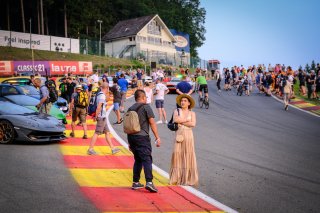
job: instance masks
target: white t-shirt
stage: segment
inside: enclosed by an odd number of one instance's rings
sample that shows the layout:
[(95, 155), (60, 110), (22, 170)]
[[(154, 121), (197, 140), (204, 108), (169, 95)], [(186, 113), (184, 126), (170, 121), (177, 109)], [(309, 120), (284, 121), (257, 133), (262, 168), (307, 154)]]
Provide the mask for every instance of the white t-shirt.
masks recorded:
[(102, 113), (100, 112), (98, 116), (100, 118), (106, 118), (106, 109), (107, 105), (106, 101), (106, 97), (104, 93), (99, 92), (97, 95), (97, 106), (102, 103), (103, 103), (102, 112)]
[(159, 78), (163, 78), (164, 76), (163, 72), (159, 71), (161, 72), (158, 72), (158, 76)]
[(166, 87), (167, 86), (161, 83), (157, 83), (159, 84), (156, 84), (156, 91), (158, 91), (158, 92), (155, 97), (155, 100), (164, 100), (165, 91), (169, 89)]
[(148, 92), (145, 88), (144, 90), (146, 94), (147, 102), (147, 104), (151, 104), (152, 100), (153, 92), (151, 88)]
[(97, 74), (93, 74), (91, 77), (91, 79), (92, 79), (94, 83), (98, 83), (99, 79), (98, 75)]

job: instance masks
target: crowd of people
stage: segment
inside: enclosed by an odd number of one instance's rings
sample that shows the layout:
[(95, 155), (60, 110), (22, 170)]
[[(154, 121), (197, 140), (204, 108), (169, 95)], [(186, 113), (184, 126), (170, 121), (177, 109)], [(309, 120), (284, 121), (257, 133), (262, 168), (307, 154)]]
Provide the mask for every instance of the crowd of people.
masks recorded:
[[(157, 128), (157, 124), (168, 123), (167, 114), (165, 110), (165, 96), (169, 91), (163, 80), (170, 74), (162, 69), (153, 70), (151, 74), (152, 82), (145, 81), (145, 73), (141, 68), (135, 71), (127, 72), (120, 70), (112, 77), (113, 86), (109, 86), (108, 72), (99, 77), (97, 73), (85, 78), (73, 78), (70, 74), (64, 78), (59, 86), (62, 95), (70, 104), (70, 114), (72, 118), (72, 130), (69, 137), (74, 137), (75, 126), (80, 124), (83, 128), (83, 139), (88, 139), (86, 121), (88, 113), (97, 122), (95, 131), (87, 151), (88, 155), (96, 155), (94, 146), (98, 136), (104, 133), (106, 141), (111, 149), (111, 154), (115, 154), (121, 151), (111, 141), (107, 124), (106, 109), (110, 95), (113, 95), (113, 107), (116, 117), (115, 125), (121, 125), (123, 121), (122, 114), (126, 109), (137, 112), (141, 129), (137, 133), (127, 135), (129, 147), (134, 156), (132, 189), (136, 190), (144, 187), (151, 192), (158, 192), (153, 183), (152, 166), (152, 149), (149, 130), (151, 129), (154, 135), (156, 146), (160, 147), (161, 141)], [(238, 96), (243, 93), (249, 97), (255, 86), (268, 97), (273, 93), (284, 98), (284, 109), (288, 111), (289, 101), (295, 96), (293, 86), (299, 79), (300, 95), (308, 95), (308, 98), (317, 98), (320, 90), (320, 65), (317, 70), (312, 70), (309, 74), (302, 70), (294, 71), (289, 67), (278, 64), (267, 68), (263, 65), (251, 66), (247, 68), (235, 66), (230, 69), (224, 67), (223, 72), (215, 71), (214, 76), (219, 93), (221, 93), (220, 82), (224, 79), (224, 90), (228, 91), (235, 87)], [(176, 100), (177, 108), (173, 114), (173, 121), (178, 125), (178, 129), (175, 133), (174, 146), (171, 160), (170, 175), (170, 184), (197, 186), (198, 182), (198, 174), (192, 129), (196, 126), (196, 114), (192, 110), (196, 104), (191, 95), (194, 89), (198, 90), (201, 97), (209, 98), (207, 81), (208, 77), (204, 71), (197, 69), (192, 77), (188, 70), (184, 70), (181, 81), (176, 87), (177, 96)], [(124, 107), (129, 84), (124, 75), (132, 76), (132, 89), (136, 103), (128, 107)], [(45, 112), (47, 109), (41, 106), (46, 102), (47, 92), (40, 84), (36, 78), (33, 84), (40, 89), (41, 99), (37, 107)], [(143, 167), (146, 180), (146, 187), (140, 182), (140, 174)], [(158, 121), (155, 120), (155, 115), (150, 105), (154, 103), (158, 113)], [(189, 84), (188, 79), (193, 79), (197, 84), (198, 89)]]
[(233, 87), (237, 89), (237, 95), (242, 95), (242, 92), (245, 92), (245, 95), (249, 96), (253, 90), (254, 86), (258, 87), (260, 92), (265, 94), (266, 96), (270, 96), (273, 94), (283, 97), (285, 105), (285, 110), (288, 110), (288, 104), (289, 100), (295, 97), (294, 86), (299, 81), (299, 91), (300, 95), (309, 97), (307, 99), (315, 99), (319, 100), (320, 84), (320, 65), (317, 63), (316, 69), (309, 72), (301, 69), (295, 71), (289, 66), (277, 64), (273, 66), (270, 63), (267, 68), (264, 64), (256, 66), (249, 66), (247, 69), (243, 66), (235, 66), (230, 69), (228, 68), (224, 68), (222, 73), (218, 72), (214, 73), (217, 79), (217, 87), (220, 92), (220, 81), (224, 75), (224, 90), (229, 91)]

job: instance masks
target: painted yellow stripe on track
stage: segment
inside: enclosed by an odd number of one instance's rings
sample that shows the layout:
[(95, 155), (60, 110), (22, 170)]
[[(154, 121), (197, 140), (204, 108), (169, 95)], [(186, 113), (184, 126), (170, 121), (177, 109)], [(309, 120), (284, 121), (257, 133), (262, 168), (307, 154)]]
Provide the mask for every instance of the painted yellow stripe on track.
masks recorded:
[[(86, 124), (89, 125), (95, 125), (96, 123), (97, 122), (92, 119), (87, 117)], [(72, 120), (71, 119), (67, 119), (67, 123), (70, 124), (72, 123)], [(80, 121), (78, 120), (76, 123), (77, 123)]]
[(315, 106), (315, 105), (308, 103), (301, 103), (303, 104), (299, 104), (293, 105), (300, 108), (310, 107)]
[[(70, 169), (73, 176), (81, 187), (130, 187), (132, 184), (132, 169)], [(153, 181), (156, 186), (168, 186), (169, 180), (163, 177), (159, 174), (153, 170), (153, 174), (154, 178)], [(141, 174), (141, 180), (145, 179), (143, 171)]]
[[(75, 138), (82, 138), (84, 134), (84, 131), (82, 130), (76, 130), (74, 131), (75, 135)], [(90, 141), (90, 139), (90, 137), (91, 139), (94, 134), (95, 130), (87, 130), (87, 136), (89, 139), (86, 140)], [(67, 137), (68, 136), (69, 136), (72, 131), (70, 130), (66, 130), (64, 131)], [(103, 134), (101, 135), (97, 136), (100, 138), (105, 138), (105, 135)], [(113, 138), (112, 134), (109, 134), (110, 138)]]
[[(88, 141), (88, 146), (71, 146), (63, 145), (65, 146), (60, 146), (61, 151), (63, 155), (67, 155), (84, 156), (88, 156), (87, 151), (89, 147), (89, 143)], [(98, 153), (96, 154), (100, 156), (111, 155), (111, 148), (108, 146), (96, 146), (95, 145), (94, 150)], [(122, 146), (116, 146), (122, 151), (116, 154), (114, 155), (116, 156), (128, 156), (132, 155), (132, 153)]]

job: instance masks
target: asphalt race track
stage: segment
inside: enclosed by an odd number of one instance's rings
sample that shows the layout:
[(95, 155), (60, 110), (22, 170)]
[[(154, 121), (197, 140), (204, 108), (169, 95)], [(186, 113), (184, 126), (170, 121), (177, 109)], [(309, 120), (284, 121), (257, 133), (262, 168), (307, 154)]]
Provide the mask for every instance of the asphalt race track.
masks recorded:
[[(197, 115), (197, 125), (194, 130), (196, 150), (199, 170), (200, 182), (199, 190), (226, 205), (240, 212), (319, 212), (320, 206), (320, 143), (319, 136), (320, 118), (289, 107), (289, 111), (284, 111), (282, 104), (271, 97), (267, 97), (256, 92), (250, 96), (237, 97), (234, 91), (228, 92), (223, 91), (218, 97), (214, 81), (209, 81), (210, 109), (200, 109), (197, 105), (194, 110)], [(54, 143), (26, 145), (22, 143), (16, 143), (12, 145), (0, 145), (0, 188), (0, 212), (97, 212), (94, 206), (83, 196), (78, 185), (65, 166), (59, 144)], [(153, 152), (154, 163), (167, 172), (169, 171), (174, 134), (166, 128), (165, 124), (158, 124), (163, 146), (159, 148), (154, 147)], [(166, 95), (165, 105), (169, 119), (175, 106), (175, 95)], [(126, 139), (122, 131), (122, 126), (114, 126), (121, 136)], [(116, 119), (113, 112), (109, 118), (112, 124)], [(131, 99), (126, 102), (127, 107), (135, 101)]]
[[(222, 96), (218, 96), (214, 81), (209, 81), (210, 107), (207, 111), (196, 106), (194, 110), (197, 116), (197, 125), (194, 130), (196, 151), (197, 156), (200, 180), (199, 190), (228, 206), (240, 212), (320, 212), (320, 201), (320, 118), (313, 116), (301, 111), (289, 107), (289, 111), (284, 111), (283, 104), (270, 97), (266, 97), (256, 91), (250, 96), (237, 96), (235, 91), (222, 91)], [(171, 153), (173, 148), (173, 133), (168, 130), (164, 124), (158, 124), (162, 142), (161, 149), (154, 146), (153, 153), (154, 164), (168, 172), (170, 168)], [(171, 94), (165, 97), (165, 106), (169, 119), (175, 106), (175, 95)], [(122, 133), (122, 126), (114, 126), (117, 131)], [(114, 112), (109, 121), (114, 122)], [(133, 99), (127, 102), (127, 106), (133, 103)], [(157, 119), (157, 114), (154, 105), (153, 107)], [(195, 101), (198, 95), (194, 94)], [(123, 133), (122, 138), (126, 138)]]

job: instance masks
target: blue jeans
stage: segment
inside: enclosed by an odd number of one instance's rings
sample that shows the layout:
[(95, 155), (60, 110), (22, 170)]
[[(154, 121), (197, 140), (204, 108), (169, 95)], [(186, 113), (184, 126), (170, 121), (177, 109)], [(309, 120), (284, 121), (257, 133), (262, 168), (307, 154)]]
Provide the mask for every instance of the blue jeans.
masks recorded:
[(152, 182), (153, 177), (152, 170), (152, 149), (151, 145), (150, 138), (149, 136), (135, 135), (128, 135), (128, 137), (127, 137), (130, 148), (134, 155), (135, 163), (134, 161), (133, 172), (133, 182), (139, 182), (142, 169), (142, 167), (144, 168), (145, 178), (146, 178), (146, 182)]

